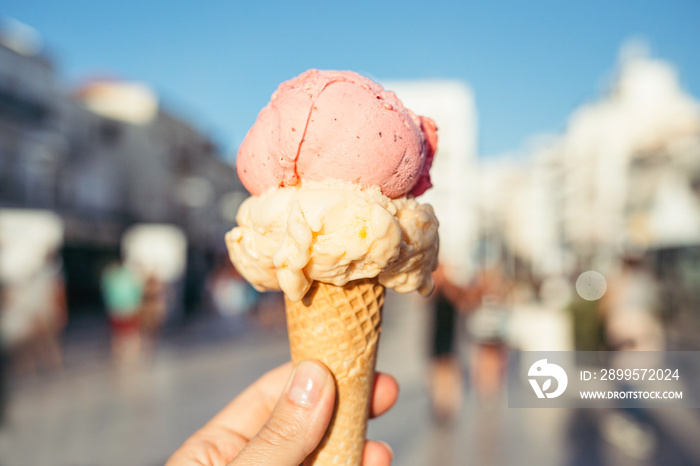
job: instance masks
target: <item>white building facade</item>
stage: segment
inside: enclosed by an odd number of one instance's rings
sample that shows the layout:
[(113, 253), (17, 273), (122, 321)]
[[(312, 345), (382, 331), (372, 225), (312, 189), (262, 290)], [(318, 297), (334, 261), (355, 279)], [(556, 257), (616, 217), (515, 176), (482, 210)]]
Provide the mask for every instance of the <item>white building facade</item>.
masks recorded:
[(456, 281), (464, 283), (470, 279), (475, 270), (474, 254), (478, 237), (477, 162), (477, 119), (473, 93), (464, 82), (447, 80), (427, 80), (423, 81), (389, 82), (382, 83), (386, 89), (395, 92), (402, 102), (415, 113), (432, 118), (436, 123), (438, 130), (438, 146), (431, 172), (433, 187), (422, 196), (419, 201), (430, 203), (434, 208), (440, 224), (440, 261), (446, 266)]

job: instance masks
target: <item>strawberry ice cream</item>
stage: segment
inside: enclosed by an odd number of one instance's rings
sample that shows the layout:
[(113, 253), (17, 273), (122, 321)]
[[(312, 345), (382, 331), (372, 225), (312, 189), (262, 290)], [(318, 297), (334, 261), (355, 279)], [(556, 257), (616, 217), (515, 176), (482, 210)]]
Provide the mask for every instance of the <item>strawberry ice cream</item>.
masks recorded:
[(406, 195), (418, 196), (431, 186), (429, 170), (436, 147), (436, 127), (431, 119), (419, 116), (404, 107), (396, 95), (370, 80), (353, 72), (310, 70), (280, 85), (269, 103), (262, 111), (240, 147), (237, 162), (238, 174), (246, 189), (254, 195), (259, 195), (273, 187), (295, 186), (300, 180), (319, 181), (339, 179), (365, 186), (377, 186), (385, 196), (393, 199)]

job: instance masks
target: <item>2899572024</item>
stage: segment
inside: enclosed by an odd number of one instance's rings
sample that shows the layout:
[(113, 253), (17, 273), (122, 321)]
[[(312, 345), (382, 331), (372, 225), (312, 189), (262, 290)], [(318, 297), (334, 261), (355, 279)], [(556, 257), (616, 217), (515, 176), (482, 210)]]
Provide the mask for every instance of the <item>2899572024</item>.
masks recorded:
[(600, 380), (606, 380), (613, 381), (617, 380), (634, 381), (642, 380), (653, 381), (675, 381), (679, 380), (679, 369), (602, 369)]

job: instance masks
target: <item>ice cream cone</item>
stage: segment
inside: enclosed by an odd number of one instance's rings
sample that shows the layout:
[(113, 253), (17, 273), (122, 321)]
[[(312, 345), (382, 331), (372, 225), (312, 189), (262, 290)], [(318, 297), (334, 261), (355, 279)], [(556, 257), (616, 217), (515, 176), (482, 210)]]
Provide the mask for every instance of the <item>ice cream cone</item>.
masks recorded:
[(374, 279), (363, 279), (349, 282), (344, 286), (337, 286), (316, 281), (300, 302), (293, 302), (286, 298), (286, 307), (288, 330), (292, 360), (295, 364), (304, 359), (316, 359), (325, 364), (333, 374), (336, 382), (336, 408), (330, 425), (318, 448), (307, 458), (304, 464), (317, 466), (336, 465), (360, 466), (362, 456), (374, 377), (377, 346), (381, 329), (381, 316), (384, 300), (384, 287)]

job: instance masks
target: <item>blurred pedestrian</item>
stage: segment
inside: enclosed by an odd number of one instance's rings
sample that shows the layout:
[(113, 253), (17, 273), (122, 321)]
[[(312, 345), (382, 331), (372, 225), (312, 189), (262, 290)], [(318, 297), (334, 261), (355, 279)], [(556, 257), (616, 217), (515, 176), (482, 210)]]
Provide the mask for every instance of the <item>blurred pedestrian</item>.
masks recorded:
[(106, 307), (109, 319), (112, 337), (112, 354), (115, 361), (118, 365), (131, 365), (140, 359), (142, 347), (140, 319), (140, 311), (144, 294), (144, 282), (141, 276), (128, 265), (121, 261), (116, 261), (107, 266), (104, 270), (101, 277), (101, 286), (104, 303)]
[(474, 285), (474, 294), (478, 304), (469, 317), (468, 324), (470, 339), (472, 343), (470, 357), (472, 381), (477, 398), (483, 402), (490, 403), (496, 400), (500, 394), (505, 376), (505, 372), (507, 357), (507, 337), (509, 313), (508, 303), (512, 290), (512, 284), (499, 266), (494, 266), (479, 272)]
[(449, 423), (458, 415), (462, 402), (463, 382), (462, 369), (459, 359), (457, 342), (459, 325), (459, 308), (465, 304), (465, 290), (453, 282), (449, 277), (445, 266), (441, 264), (433, 275), (435, 286), (430, 302), (432, 323), (430, 341), (431, 347), (430, 388), (432, 409), (435, 420), (440, 423)]
[(67, 321), (67, 310), (65, 290), (61, 263), (55, 250), (51, 250), (43, 261), (39, 262), (37, 267), (24, 276), (17, 277), (4, 283), (0, 306), (1, 315), (0, 322), (0, 339), (9, 355), (12, 370), (22, 373), (30, 373), (44, 369), (53, 370), (62, 368), (63, 358), (60, 337)]
[(606, 293), (600, 300), (601, 312), (605, 322), (605, 334), (608, 345), (612, 350), (655, 351), (663, 351), (665, 347), (665, 334), (659, 311), (658, 294), (659, 285), (640, 256), (628, 254), (622, 257), (620, 270), (617, 274), (613, 274), (608, 280)]
[(161, 329), (166, 319), (168, 308), (168, 286), (161, 281), (155, 274), (148, 274), (144, 281), (141, 301), (138, 312), (138, 321), (142, 339), (142, 351), (147, 352), (152, 351)]
[(571, 316), (574, 349), (579, 352), (588, 351), (604, 351), (608, 349), (605, 337), (605, 323), (600, 306), (600, 300), (589, 300), (585, 299), (578, 293), (572, 293), (570, 301), (565, 308)]
[[(614, 352), (609, 360), (610, 367), (617, 369), (636, 369), (637, 365), (625, 359), (625, 351), (654, 351), (644, 358), (653, 361), (653, 354), (659, 355), (666, 347), (664, 328), (659, 314), (658, 283), (645, 263), (642, 254), (627, 252), (620, 257), (619, 271), (609, 274), (606, 291), (600, 300), (600, 311), (605, 323), (605, 337), (608, 348)], [(649, 460), (655, 453), (659, 439), (653, 420), (636, 403), (630, 403), (617, 410), (607, 411), (601, 419), (601, 434), (607, 441), (632, 457)], [(622, 389), (635, 389), (634, 384), (623, 380), (620, 384)]]
[(206, 285), (213, 306), (216, 312), (220, 315), (229, 317), (248, 314), (254, 317), (258, 293), (252, 287), (247, 281), (242, 278), (226, 256), (220, 259), (212, 270)]

